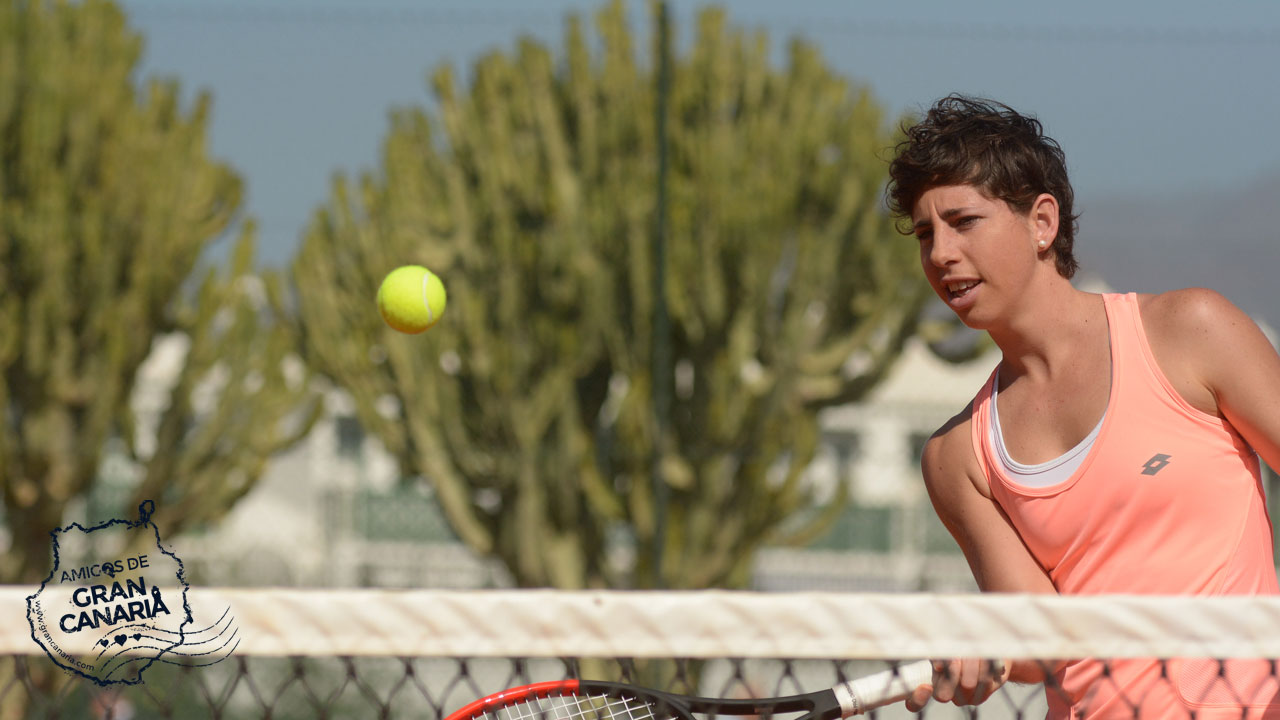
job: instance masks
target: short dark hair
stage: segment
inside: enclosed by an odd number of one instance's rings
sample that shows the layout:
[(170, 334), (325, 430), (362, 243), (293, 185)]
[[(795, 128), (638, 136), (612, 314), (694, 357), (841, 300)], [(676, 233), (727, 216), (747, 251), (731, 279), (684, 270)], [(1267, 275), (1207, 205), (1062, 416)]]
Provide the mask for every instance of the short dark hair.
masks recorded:
[[(897, 146), (889, 168), (890, 180), (887, 191), (890, 210), (900, 218), (910, 218), (918, 198), (931, 188), (949, 185), (972, 185), (989, 197), (1005, 201), (1015, 211), (1027, 213), (1040, 193), (1052, 194), (1059, 204), (1059, 230), (1053, 246), (1058, 273), (1070, 279), (1079, 266), (1072, 252), (1078, 216), (1073, 213), (1073, 190), (1068, 177), (1064, 152), (1056, 141), (1044, 134), (1042, 124), (1034, 117), (1024, 115), (1003, 104), (990, 100), (954, 94), (938, 100), (918, 122), (903, 125), (904, 138)], [(899, 227), (900, 232), (910, 234), (910, 228)]]

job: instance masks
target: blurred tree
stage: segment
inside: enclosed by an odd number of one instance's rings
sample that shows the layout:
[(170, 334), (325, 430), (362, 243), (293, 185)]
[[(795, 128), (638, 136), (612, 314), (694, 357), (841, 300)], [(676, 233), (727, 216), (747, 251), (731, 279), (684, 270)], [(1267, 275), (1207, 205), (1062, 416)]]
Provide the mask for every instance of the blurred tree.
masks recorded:
[[(804, 472), (819, 442), (818, 410), (860, 399), (882, 378), (915, 328), (929, 289), (919, 277), (916, 244), (897, 235), (879, 202), (891, 133), (868, 91), (832, 73), (809, 44), (792, 42), (785, 70), (771, 68), (766, 38), (729, 29), (722, 10), (702, 11), (688, 56), (672, 61), (664, 296), (670, 313), (670, 418), (654, 420), (652, 242), (659, 167), (654, 69), (638, 65), (623, 5), (615, 1), (598, 14), (599, 42), (588, 42), (577, 18), (570, 18), (563, 59), (527, 38), (512, 56), (497, 51), (476, 63), (469, 87), (460, 91), (447, 67), (432, 75), (437, 108), (393, 111), (379, 171), (352, 185), (338, 175), (329, 202), (315, 214), (293, 268), (309, 361), (352, 393), (360, 421), (390, 449), (407, 475), (428, 478), (457, 536), (477, 552), (497, 554), (524, 587), (742, 587), (748, 582), (752, 555), (762, 544), (797, 541), (818, 530), (840, 504), (806, 482)], [(372, 301), (383, 274), (407, 262), (424, 264), (441, 274), (450, 292), (445, 319), (423, 336), (398, 336), (381, 324)], [(658, 468), (670, 500), (663, 523), (651, 480), (655, 443), (663, 449)], [(662, 560), (651, 556), (661, 526)]]
[[(117, 7), (105, 1), (1, 0), (0, 5), (0, 409), (0, 469), (5, 525), (12, 541), (0, 556), (0, 582), (39, 583), (50, 571), (50, 530), (62, 524), (68, 504), (89, 494), (97, 481), (105, 444), (115, 439), (140, 465), (143, 475), (127, 508), (130, 518), (143, 498), (156, 501), (154, 520), (165, 536), (215, 521), (255, 484), (266, 458), (306, 432), (319, 407), (308, 391), (308, 373), (291, 351), (296, 341), (291, 324), (279, 321), (281, 281), (252, 271), (253, 227), (247, 223), (224, 270), (198, 268), (201, 253), (231, 226), (241, 199), (241, 182), (231, 170), (207, 157), (205, 134), (210, 102), (203, 94), (184, 114), (176, 83), (153, 81), (138, 93), (131, 77), (142, 46)], [(142, 364), (163, 337), (178, 349), (171, 388), (147, 388), (164, 398), (152, 427), (139, 429), (131, 402)]]

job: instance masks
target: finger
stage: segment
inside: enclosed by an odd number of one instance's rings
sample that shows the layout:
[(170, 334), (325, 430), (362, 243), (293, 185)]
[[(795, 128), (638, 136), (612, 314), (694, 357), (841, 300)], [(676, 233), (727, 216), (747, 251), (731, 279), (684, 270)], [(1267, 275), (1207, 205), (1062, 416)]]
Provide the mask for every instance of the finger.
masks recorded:
[(980, 679), (985, 673), (986, 661), (972, 659), (961, 662), (958, 680), (958, 694), (965, 703), (972, 704)]
[(961, 669), (959, 660), (948, 660), (944, 661), (935, 661), (934, 666), (933, 699), (943, 703), (952, 702), (955, 697), (957, 682)]
[(1011, 663), (1006, 661), (995, 660), (984, 663), (984, 680), (987, 686), (978, 702), (983, 702), (998, 690), (1007, 682), (1011, 669)]
[(906, 707), (908, 711), (913, 713), (918, 712), (924, 708), (932, 697), (933, 687), (928, 684), (922, 684), (913, 690), (906, 700)]
[[(974, 677), (973, 684), (969, 683), (967, 677), (961, 682), (966, 703), (976, 705), (984, 702), (1003, 685), (1006, 675), (1005, 664), (1000, 661), (981, 660), (971, 664)], [(969, 668), (966, 668), (966, 676)]]
[(934, 698), (944, 702), (949, 702), (959, 705), (975, 705), (984, 702), (1003, 682), (1003, 664), (975, 658), (966, 658), (952, 661), (938, 665), (939, 676), (935, 684)]

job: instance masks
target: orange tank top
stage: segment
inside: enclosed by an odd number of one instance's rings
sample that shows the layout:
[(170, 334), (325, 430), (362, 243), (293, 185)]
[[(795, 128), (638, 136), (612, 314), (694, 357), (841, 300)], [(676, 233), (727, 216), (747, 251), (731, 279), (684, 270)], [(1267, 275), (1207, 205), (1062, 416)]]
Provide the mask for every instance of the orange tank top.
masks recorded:
[[(993, 374), (973, 402), (972, 428), (974, 448), (993, 495), (1060, 594), (1133, 594), (1212, 595), (1274, 594), (1278, 592), (1271, 535), (1257, 455), (1228, 422), (1195, 409), (1174, 390), (1155, 361), (1141, 323), (1136, 294), (1103, 296), (1109, 326), (1112, 384), (1103, 422), (1092, 448), (1073, 475), (1053, 486), (1020, 486), (1004, 472), (990, 440)], [(1280, 690), (1265, 662), (1229, 661), (1230, 688), (1223, 687), (1213, 661), (1183, 661), (1170, 668), (1172, 683), (1161, 680), (1159, 663), (1145, 660), (1109, 662), (1113, 677), (1099, 683), (1103, 665), (1086, 659), (1066, 665), (1047, 692), (1051, 717), (1190, 717), (1242, 716), (1241, 707), (1250, 707), (1249, 717), (1280, 717)], [(1251, 698), (1242, 705), (1235, 692)]]

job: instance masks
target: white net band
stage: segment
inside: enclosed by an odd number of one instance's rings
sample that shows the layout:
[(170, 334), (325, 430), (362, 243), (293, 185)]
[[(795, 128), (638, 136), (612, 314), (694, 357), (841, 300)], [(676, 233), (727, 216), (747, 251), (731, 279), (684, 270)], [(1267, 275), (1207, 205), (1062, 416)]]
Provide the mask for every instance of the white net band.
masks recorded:
[[(226, 612), (237, 636), (236, 656), (564, 657), (697, 658), (828, 658), (861, 659), (975, 656), (1007, 658), (1093, 657), (1280, 657), (1280, 598), (1246, 597), (1212, 598), (1132, 596), (1076, 597), (1017, 595), (980, 595), (697, 592), (429, 591), (194, 588), (187, 594), (196, 629), (212, 625)], [(26, 599), (35, 588), (0, 587), (0, 654), (40, 654), (26, 619)]]

